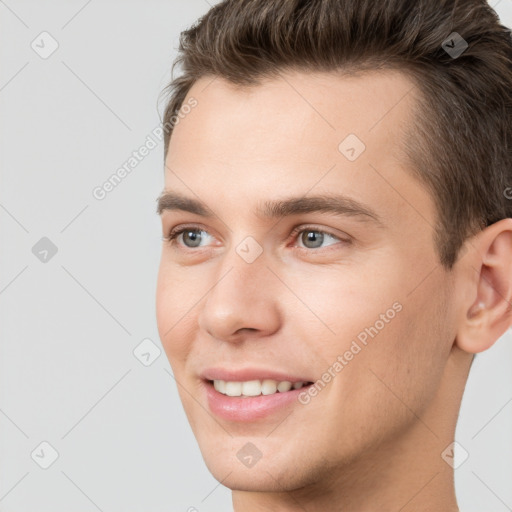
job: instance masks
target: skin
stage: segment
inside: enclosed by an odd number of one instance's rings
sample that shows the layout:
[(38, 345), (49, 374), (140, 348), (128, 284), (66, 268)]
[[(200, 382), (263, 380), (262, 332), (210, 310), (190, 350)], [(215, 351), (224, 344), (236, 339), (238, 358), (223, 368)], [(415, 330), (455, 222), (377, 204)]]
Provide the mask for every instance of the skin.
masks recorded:
[[(454, 438), (457, 415), (473, 355), (490, 347), (511, 326), (512, 270), (512, 219), (501, 220), (472, 237), (452, 271), (442, 268), (433, 240), (436, 211), (429, 193), (409, 172), (400, 149), (400, 137), (412, 116), (418, 90), (404, 74), (391, 70), (350, 76), (321, 73), (288, 72), (250, 88), (235, 87), (221, 78), (203, 77), (188, 92), (199, 103), (174, 129), (166, 161), (165, 188), (202, 201), (217, 215), (210, 219), (182, 211), (162, 211), (162, 233), (165, 238), (173, 227), (190, 225), (206, 231), (200, 248), (188, 248), (181, 235), (174, 244), (163, 242), (157, 292), (157, 319), (160, 336), (174, 374), (184, 409), (205, 461), (213, 476), (233, 491), (234, 512), (280, 511), (457, 511), (453, 471), (440, 455)], [(370, 327), (397, 301), (403, 308), (307, 405), (296, 404), (253, 423), (230, 422), (210, 414), (198, 373), (207, 366), (261, 366), (319, 379), (365, 328)], [(267, 220), (255, 216), (255, 208), (266, 200), (339, 191), (371, 207), (380, 217), (382, 226), (349, 216), (310, 213)], [(352, 163), (337, 148), (348, 133), (357, 134), (367, 149)], [(249, 235), (264, 249), (254, 263), (246, 263), (234, 249)], [(249, 441), (262, 452), (262, 458), (251, 469), (243, 465), (235, 455)], [(333, 234), (316, 248), (305, 238), (310, 230)], [(293, 227), (306, 225), (306, 233), (290, 237)]]

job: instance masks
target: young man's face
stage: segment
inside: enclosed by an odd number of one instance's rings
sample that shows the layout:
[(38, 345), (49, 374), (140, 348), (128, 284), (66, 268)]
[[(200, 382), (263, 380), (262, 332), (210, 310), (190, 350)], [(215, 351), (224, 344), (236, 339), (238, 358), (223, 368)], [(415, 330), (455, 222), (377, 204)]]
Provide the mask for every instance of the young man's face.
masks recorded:
[[(400, 146), (402, 133), (408, 129), (417, 90), (401, 73), (389, 72), (347, 77), (326, 74), (290, 73), (248, 89), (236, 88), (220, 78), (202, 78), (187, 95), (197, 99), (197, 105), (174, 129), (166, 162), (165, 190), (202, 203), (215, 214), (211, 217), (169, 207), (161, 213), (164, 237), (174, 228), (188, 228), (171, 243), (164, 241), (157, 290), (158, 329), (173, 371), (184, 408), (208, 468), (226, 487), (248, 490), (289, 490), (337, 477), (336, 469), (399, 445), (418, 425), (418, 418), (427, 415), (435, 423), (432, 405), (443, 403), (437, 392), (446, 377), (447, 362), (453, 357), (457, 314), (456, 270), (448, 274), (440, 265), (433, 241), (436, 212), (430, 195), (408, 171)], [(322, 383), (315, 392), (312, 387), (253, 397), (229, 397), (215, 390), (209, 380), (215, 378), (228, 381), (287, 380)], [(262, 213), (266, 203), (324, 196), (344, 196), (349, 202), (335, 201), (345, 212), (303, 211), (268, 217)], [(431, 452), (437, 437), (427, 433), (425, 445), (416, 448)], [(230, 394), (239, 392), (240, 384), (227, 384)], [(247, 393), (260, 391), (257, 386), (245, 385)], [(273, 383), (265, 383), (265, 392), (273, 391)]]

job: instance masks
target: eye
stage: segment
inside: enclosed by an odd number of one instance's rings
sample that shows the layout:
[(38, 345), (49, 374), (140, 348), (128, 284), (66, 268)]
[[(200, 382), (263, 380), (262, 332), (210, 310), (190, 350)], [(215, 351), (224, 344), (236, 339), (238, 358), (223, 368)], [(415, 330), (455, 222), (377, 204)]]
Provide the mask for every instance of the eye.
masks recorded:
[[(300, 242), (299, 249), (317, 249), (333, 245), (339, 242), (346, 244), (351, 240), (342, 239), (330, 233), (312, 226), (298, 226), (291, 232), (290, 237), (296, 238)], [(206, 230), (193, 226), (187, 226), (171, 230), (169, 236), (163, 239), (173, 245), (181, 245), (189, 249), (199, 248), (208, 245), (208, 240), (213, 238)], [(302, 236), (295, 236), (300, 234)]]
[(182, 242), (185, 247), (190, 248), (194, 248), (201, 247), (201, 242), (211, 236), (204, 230), (199, 228), (193, 227), (186, 227), (179, 229), (171, 231), (168, 237), (163, 239), (167, 241), (172, 244), (176, 244), (177, 239), (181, 236)]
[(344, 240), (332, 234), (314, 227), (309, 227), (299, 226), (292, 231), (292, 235), (301, 235), (296, 238), (303, 245), (298, 248), (315, 249), (326, 247), (323, 242), (335, 241), (332, 243), (328, 243), (327, 246), (334, 245), (338, 242), (343, 242), (348, 243), (348, 240)]

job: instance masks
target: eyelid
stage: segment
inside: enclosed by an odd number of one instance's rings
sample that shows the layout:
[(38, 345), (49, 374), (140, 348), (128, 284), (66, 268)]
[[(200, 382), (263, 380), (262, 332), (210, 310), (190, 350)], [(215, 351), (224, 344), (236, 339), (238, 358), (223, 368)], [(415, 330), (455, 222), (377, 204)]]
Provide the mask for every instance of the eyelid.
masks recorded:
[[(305, 224), (300, 224), (291, 230), (290, 236), (293, 236), (303, 231), (313, 231), (328, 235), (342, 242), (347, 242), (347, 243), (352, 241), (352, 239), (349, 235), (344, 233), (346, 239), (340, 236), (335, 234), (330, 231), (318, 226)], [(309, 249), (310, 251), (313, 249)]]
[(189, 230), (198, 230), (208, 232), (208, 231), (201, 226), (192, 224), (189, 224), (185, 225), (180, 225), (176, 226), (170, 230), (166, 238), (166, 239), (170, 239), (175, 235), (177, 235), (184, 231)]

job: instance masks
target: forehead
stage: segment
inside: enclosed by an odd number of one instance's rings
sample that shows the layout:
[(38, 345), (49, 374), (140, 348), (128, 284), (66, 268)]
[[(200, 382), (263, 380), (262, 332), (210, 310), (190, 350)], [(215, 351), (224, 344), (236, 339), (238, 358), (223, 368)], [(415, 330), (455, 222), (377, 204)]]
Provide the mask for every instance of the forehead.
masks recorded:
[(229, 158), (225, 163), (251, 162), (300, 160), (312, 164), (328, 160), (337, 161), (340, 156), (339, 143), (352, 133), (366, 146), (365, 155), (380, 159), (390, 156), (397, 157), (400, 146), (401, 133), (413, 111), (416, 88), (407, 76), (395, 70), (363, 72), (358, 74), (289, 72), (281, 73), (278, 78), (262, 80), (257, 86), (237, 86), (220, 77), (203, 77), (193, 85), (184, 102), (193, 97), (198, 103), (175, 127), (170, 141), (167, 164), (192, 164), (205, 157), (220, 162)]
[[(403, 73), (395, 70), (361, 72), (357, 74), (330, 73), (282, 72), (276, 79), (266, 79), (254, 86), (241, 86), (233, 84), (220, 77), (203, 77), (193, 85), (186, 98), (194, 97), (199, 104), (175, 128), (171, 142), (182, 134), (187, 137), (191, 135), (187, 127), (196, 133), (196, 143), (210, 143), (210, 154), (215, 148), (224, 152), (228, 135), (242, 143), (241, 134), (246, 142), (236, 148), (249, 154), (259, 150), (251, 144), (257, 140), (258, 147), (277, 148), (288, 144), (297, 145), (301, 137), (307, 136), (310, 143), (303, 146), (304, 151), (313, 148), (321, 141), (326, 145), (332, 142), (336, 148), (340, 137), (349, 133), (355, 133), (364, 141), (374, 146), (383, 139), (395, 139), (400, 125), (406, 124), (414, 106), (414, 98), (418, 91), (413, 82)], [(286, 136), (276, 140), (275, 133)]]
[[(219, 77), (204, 77), (194, 84), (184, 102), (193, 97), (198, 105), (182, 118), (174, 129), (166, 159), (166, 188), (190, 195), (200, 195), (205, 203), (214, 205), (213, 200), (226, 199), (222, 206), (248, 209), (250, 198), (305, 194), (309, 191), (334, 191), (350, 194), (374, 206), (388, 208), (388, 214), (403, 215), (403, 203), (424, 203), (423, 216), (435, 215), (424, 190), (407, 169), (401, 150), (402, 136), (414, 111), (417, 87), (405, 74), (392, 70), (354, 74), (328, 73), (283, 72), (277, 78), (264, 80), (259, 85), (246, 87), (236, 86)], [(234, 200), (235, 196), (241, 198), (239, 205)]]

